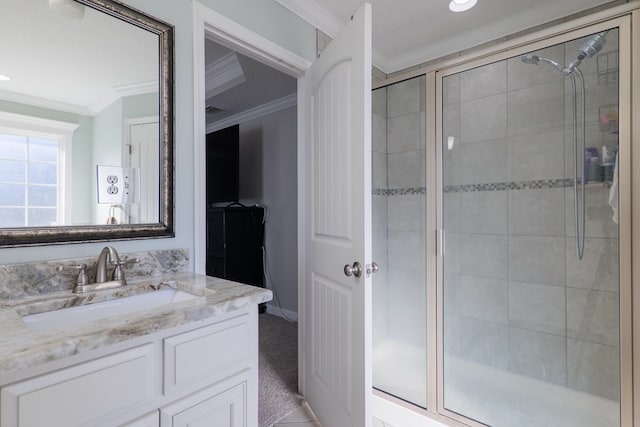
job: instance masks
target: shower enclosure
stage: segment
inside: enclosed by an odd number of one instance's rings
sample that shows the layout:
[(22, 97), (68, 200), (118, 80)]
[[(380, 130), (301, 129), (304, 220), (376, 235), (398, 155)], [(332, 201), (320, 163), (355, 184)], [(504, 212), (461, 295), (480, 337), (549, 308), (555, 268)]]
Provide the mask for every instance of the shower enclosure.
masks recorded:
[(374, 367), (373, 382), (375, 387), (426, 408), (426, 322), (425, 214), (425, 77), (421, 76), (375, 90), (372, 95), (373, 194), (372, 198), (373, 246), (374, 256), (381, 268), (374, 278), (373, 302), (374, 307), (373, 348)]
[[(374, 279), (373, 386), (424, 411), (472, 425), (511, 426), (621, 426), (621, 255), (619, 216), (619, 163), (621, 106), (619, 96), (621, 31), (616, 25), (603, 30), (601, 25), (574, 38), (562, 36), (559, 43), (534, 43), (534, 50), (518, 49), (434, 72), (434, 120), (428, 119), (427, 73), (373, 90), (373, 194), (374, 255), (383, 268)], [(437, 246), (436, 262), (430, 263), (429, 245)], [(429, 215), (435, 215), (437, 230), (429, 230)], [(431, 365), (438, 375), (427, 375)]]

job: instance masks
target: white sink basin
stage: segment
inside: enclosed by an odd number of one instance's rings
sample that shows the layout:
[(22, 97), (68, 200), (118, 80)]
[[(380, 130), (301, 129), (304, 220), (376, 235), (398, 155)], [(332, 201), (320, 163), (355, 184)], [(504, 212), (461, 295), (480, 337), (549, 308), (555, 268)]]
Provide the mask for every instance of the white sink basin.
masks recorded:
[(22, 320), (31, 331), (42, 332), (59, 330), (81, 326), (86, 323), (102, 319), (116, 317), (161, 307), (165, 305), (187, 301), (199, 298), (199, 296), (186, 292), (174, 289), (163, 289), (143, 294), (120, 298), (101, 302), (23, 316)]

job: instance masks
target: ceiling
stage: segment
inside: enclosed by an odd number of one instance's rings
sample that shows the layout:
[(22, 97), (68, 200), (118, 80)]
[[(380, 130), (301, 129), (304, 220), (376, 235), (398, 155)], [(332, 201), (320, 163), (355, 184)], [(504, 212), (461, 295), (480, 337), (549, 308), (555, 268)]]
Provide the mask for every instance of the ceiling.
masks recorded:
[(292, 96), (294, 104), (297, 87), (297, 79), (223, 46), (206, 38), (205, 43), (205, 54), (207, 105), (207, 120), (208, 124), (235, 117), (250, 110), (260, 108)]
[[(13, 58), (0, 63), (0, 73), (12, 77), (9, 82), (0, 82), (0, 99), (44, 106), (84, 114), (92, 114), (104, 105), (104, 100), (113, 100), (113, 90), (135, 87), (148, 88), (157, 85), (157, 36), (87, 7), (83, 19), (70, 19), (49, 9), (47, 0), (3, 0), (0, 18), (0, 40), (14, 40), (16, 43), (0, 43), (0, 58)], [(370, 0), (373, 6), (373, 32), (374, 64), (386, 73), (392, 72), (477, 45), (549, 21), (609, 2), (604, 0), (478, 0), (478, 4), (468, 12), (454, 14), (448, 10), (448, 0)], [(290, 95), (296, 92), (295, 79), (238, 53), (236, 59), (226, 58), (224, 62), (234, 75), (214, 96), (208, 96), (207, 104), (211, 107), (208, 122), (229, 118), (239, 113)], [(364, 0), (274, 0), (293, 11), (330, 36), (336, 35), (352, 13), (360, 7)], [(206, 42), (206, 62), (208, 66), (230, 54), (230, 50), (211, 41)]]
[[(0, 58), (12, 58), (12, 61), (0, 61), (0, 74), (11, 77), (10, 81), (0, 81), (0, 100), (20, 103), (79, 114), (92, 116), (121, 96), (157, 91), (158, 63), (158, 36), (150, 32), (88, 7), (84, 7), (84, 14), (81, 19), (74, 19), (50, 9), (48, 0), (3, 0), (0, 16), (0, 40), (12, 40), (12, 43), (0, 43)], [(215, 96), (208, 92), (207, 103), (211, 108), (206, 120), (210, 123), (227, 118), (296, 93), (296, 79), (240, 54), (236, 54), (235, 63), (225, 62), (217, 69), (226, 85), (219, 88)], [(205, 63), (210, 66), (233, 51), (207, 39), (205, 46)], [(236, 80), (223, 78), (231, 72), (238, 72)]]
[[(448, 10), (449, 0), (369, 0), (373, 8), (373, 63), (387, 74), (424, 62), (466, 49), (563, 17), (597, 6), (612, 2), (608, 0), (478, 0), (477, 5), (467, 12), (455, 13)], [(275, 0), (330, 36), (335, 37), (351, 16), (366, 0)]]
[[(611, 2), (608, 0), (479, 0), (475, 7), (465, 13), (453, 13), (448, 10), (448, 0), (369, 0), (373, 7), (373, 34), (374, 64), (387, 74), (433, 59), (466, 49), (550, 21)], [(241, 113), (296, 93), (296, 79), (236, 52), (235, 73), (228, 71), (235, 67), (227, 62), (218, 74), (226, 73), (228, 83), (213, 83), (209, 71), (207, 75), (207, 123), (223, 123)], [(363, 4), (365, 0), (275, 0), (334, 38), (351, 15)], [(205, 63), (208, 68), (228, 57), (233, 51), (210, 40), (205, 41)], [(211, 94), (217, 86), (219, 93)]]
[(0, 20), (0, 59), (0, 74), (10, 77), (11, 81), (0, 81), (0, 99), (82, 114), (92, 115), (114, 100), (114, 91), (125, 91), (129, 94), (157, 91), (158, 67), (158, 36), (150, 32), (88, 7), (84, 7), (84, 16), (80, 19), (74, 19), (56, 12), (50, 8), (48, 0), (2, 0)]

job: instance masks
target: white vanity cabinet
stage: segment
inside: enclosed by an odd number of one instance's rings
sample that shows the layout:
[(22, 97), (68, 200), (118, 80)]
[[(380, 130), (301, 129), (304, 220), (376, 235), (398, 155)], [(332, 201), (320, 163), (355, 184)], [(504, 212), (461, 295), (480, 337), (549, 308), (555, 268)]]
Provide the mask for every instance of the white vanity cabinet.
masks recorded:
[(0, 427), (89, 426), (167, 427), (172, 426), (240, 426), (257, 427), (258, 371), (258, 331), (257, 306), (252, 305), (207, 319), (130, 340), (119, 345), (117, 349), (107, 346), (83, 356), (81, 363), (74, 355), (67, 366), (55, 364), (50, 372), (42, 372), (29, 378), (28, 373), (10, 384), (0, 384)]
[(136, 419), (130, 422), (125, 423), (122, 427), (155, 427), (159, 426), (160, 420), (159, 415), (159, 410), (155, 410), (150, 413)]

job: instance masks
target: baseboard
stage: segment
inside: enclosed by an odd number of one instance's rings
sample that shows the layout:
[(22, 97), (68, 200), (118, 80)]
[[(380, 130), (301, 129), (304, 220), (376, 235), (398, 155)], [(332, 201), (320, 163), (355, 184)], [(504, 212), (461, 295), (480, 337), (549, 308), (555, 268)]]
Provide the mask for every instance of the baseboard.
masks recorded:
[(267, 304), (266, 308), (266, 312), (269, 314), (287, 319), (297, 321), (298, 319), (298, 313), (285, 309), (281, 310), (277, 305)]

